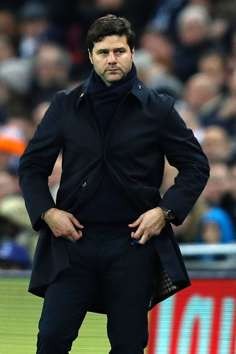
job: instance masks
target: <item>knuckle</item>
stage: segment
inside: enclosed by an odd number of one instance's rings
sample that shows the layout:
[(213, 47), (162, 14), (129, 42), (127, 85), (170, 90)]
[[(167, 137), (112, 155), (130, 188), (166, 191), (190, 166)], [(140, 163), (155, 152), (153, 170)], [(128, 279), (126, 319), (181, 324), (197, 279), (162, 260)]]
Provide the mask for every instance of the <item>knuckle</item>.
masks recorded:
[(69, 232), (68, 232), (63, 232), (62, 235), (66, 237), (71, 235), (70, 234)]
[(146, 230), (145, 226), (144, 226), (140, 228), (140, 232), (143, 234), (145, 234), (147, 232), (147, 228)]

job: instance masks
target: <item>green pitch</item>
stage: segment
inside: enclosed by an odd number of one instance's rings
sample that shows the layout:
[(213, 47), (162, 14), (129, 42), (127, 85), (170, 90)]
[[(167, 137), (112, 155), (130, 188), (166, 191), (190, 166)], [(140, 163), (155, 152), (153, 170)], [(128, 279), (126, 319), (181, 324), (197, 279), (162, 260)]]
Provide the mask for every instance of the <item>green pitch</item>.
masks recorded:
[[(28, 279), (12, 279), (2, 278), (0, 281), (0, 354), (35, 354), (35, 345), (37, 330), (37, 324), (41, 309), (42, 301), (41, 299), (27, 293)], [(80, 331), (80, 338), (74, 343), (71, 354), (107, 354), (109, 351), (109, 344), (106, 338), (106, 320), (105, 316), (88, 313)]]

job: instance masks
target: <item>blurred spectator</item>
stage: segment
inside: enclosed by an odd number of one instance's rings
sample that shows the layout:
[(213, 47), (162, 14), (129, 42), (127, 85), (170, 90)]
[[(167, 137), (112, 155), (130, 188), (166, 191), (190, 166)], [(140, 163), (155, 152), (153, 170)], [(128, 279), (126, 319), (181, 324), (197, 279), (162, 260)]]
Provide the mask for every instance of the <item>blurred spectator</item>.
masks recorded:
[(0, 151), (8, 153), (9, 155), (13, 155), (20, 156), (22, 155), (26, 146), (23, 133), (19, 127), (13, 122), (9, 123), (8, 121), (8, 123), (1, 127), (0, 130)]
[(186, 5), (187, 1), (185, 0), (161, 0), (157, 2), (155, 14), (150, 23), (153, 26), (158, 30), (163, 31), (169, 34), (174, 38), (175, 38), (176, 28), (176, 20), (179, 13), (183, 8)]
[(19, 194), (15, 194), (6, 196), (0, 200), (0, 244), (4, 241), (8, 241), (13, 242), (18, 245), (24, 248), (28, 254), (28, 258), (32, 259), (33, 254), (36, 242), (36, 233), (32, 230), (30, 221), (26, 210), (24, 200)]
[[(204, 198), (200, 197), (190, 214), (188, 215), (183, 224), (177, 227), (173, 225), (172, 226), (174, 230), (176, 236), (179, 242), (184, 242), (182, 243), (191, 242), (196, 242), (199, 226), (199, 221), (202, 215), (207, 209), (207, 205)], [(172, 186), (174, 182), (174, 180), (178, 173), (177, 169), (172, 166), (166, 161), (165, 166), (163, 182), (161, 187), (161, 191), (163, 195), (166, 190)]]
[(10, 90), (5, 82), (4, 82), (0, 80), (0, 125), (6, 121), (8, 108), (8, 104), (10, 101)]
[(213, 78), (207, 75), (208, 74), (199, 73), (192, 76), (187, 82), (185, 86), (185, 90), (184, 99), (189, 109), (193, 111), (198, 117), (200, 124), (204, 126), (212, 125), (216, 123), (217, 119), (217, 115), (223, 103), (223, 98), (220, 91), (220, 87)]
[(4, 269), (9, 270), (9, 269), (20, 270), (30, 269), (31, 265), (31, 261), (26, 249), (23, 247), (12, 241), (5, 241), (1, 243), (0, 244), (0, 269)]
[(49, 185), (50, 191), (52, 195), (54, 200), (56, 200), (56, 197), (60, 182), (62, 169), (62, 155), (59, 155), (55, 163), (52, 173), (49, 177), (48, 183)]
[(227, 58), (229, 70), (232, 71), (234, 71), (236, 66), (236, 29), (234, 29), (234, 31), (232, 33), (230, 46), (230, 50), (229, 57)]
[(218, 207), (210, 207), (201, 217), (199, 222), (200, 228), (198, 241), (205, 243), (211, 244), (218, 243), (230, 243), (235, 242), (235, 234), (233, 224), (229, 216), (222, 208)]
[(146, 85), (149, 85), (149, 82), (151, 77), (154, 70), (158, 70), (151, 54), (146, 50), (142, 48), (143, 49), (138, 49), (135, 51), (134, 60), (135, 65), (137, 70), (138, 76)]
[(199, 241), (198, 239), (199, 227), (199, 221), (207, 209), (207, 205), (204, 199), (205, 198), (200, 197), (200, 199), (198, 200), (190, 213), (181, 225), (177, 227), (173, 226), (175, 234), (179, 242), (186, 243), (193, 243)]
[(234, 225), (235, 231), (236, 229), (236, 160), (234, 160), (236, 159), (232, 160), (228, 166), (229, 170), (229, 187), (227, 192), (222, 196), (220, 205), (229, 214)]
[(11, 10), (6, 7), (4, 8), (0, 8), (0, 35), (6, 36), (8, 38), (13, 41), (14, 45), (15, 44), (17, 35), (17, 27), (16, 20), (15, 16)]
[(155, 63), (156, 63), (165, 71), (170, 72), (172, 71), (173, 63), (173, 54), (174, 48), (171, 41), (170, 40), (165, 34), (151, 27), (148, 27), (143, 34), (140, 40), (140, 44), (143, 49), (150, 53)]
[(8, 87), (15, 92), (19, 94), (25, 94), (29, 89), (30, 82), (31, 78), (32, 66), (30, 61), (18, 58), (14, 58), (16, 59), (10, 59), (0, 64), (0, 80), (7, 84)]
[[(9, 221), (13, 224), (18, 227), (26, 228), (30, 228), (30, 221), (26, 210), (25, 205), (23, 198), (19, 195), (18, 194), (14, 194), (14, 195), (7, 196), (0, 201), (0, 217), (5, 219)], [(9, 235), (14, 238), (16, 233), (13, 233), (13, 235)]]
[(223, 128), (221, 128), (216, 126), (212, 126), (207, 128), (204, 132), (203, 138), (202, 141), (202, 147), (209, 160), (211, 163), (216, 162), (225, 162), (225, 163), (230, 159), (232, 152), (232, 147), (233, 149), (232, 143), (228, 135)]
[(233, 137), (236, 135), (236, 68), (232, 73), (228, 80), (228, 85), (229, 93), (225, 99), (223, 103), (221, 108), (218, 113), (216, 122), (224, 128), (228, 133), (230, 135)]
[(177, 44), (176, 51), (174, 55), (174, 72), (179, 79), (185, 81), (191, 76), (197, 72), (197, 68), (199, 59), (205, 51), (209, 50), (213, 45), (208, 36), (211, 20), (208, 13), (206, 8), (204, 6), (196, 5), (189, 5), (184, 8), (180, 13), (178, 19), (178, 28), (177, 26), (179, 44)]
[(134, 63), (135, 63), (139, 78), (150, 88), (156, 89), (159, 93), (163, 93), (168, 94), (176, 98), (181, 97), (183, 87), (179, 80), (178, 80), (166, 71), (164, 67), (155, 62), (154, 61), (151, 54), (147, 50), (142, 49), (135, 51)]
[(26, 141), (22, 131), (14, 122), (6, 124), (0, 128), (0, 200), (6, 196), (11, 195), (16, 193), (20, 193), (20, 190), (18, 180), (18, 169), (19, 159), (23, 152), (26, 146)]
[[(236, 241), (236, 237), (234, 223), (232, 216), (227, 207), (232, 206), (232, 199), (226, 201), (226, 197), (230, 191), (230, 180), (231, 180), (229, 168), (225, 163), (220, 162), (211, 164), (210, 177), (201, 197), (183, 224), (175, 230), (178, 238), (181, 242), (192, 242), (215, 243), (227, 243)], [(212, 259), (212, 257), (203, 257), (203, 259)]]
[(154, 27), (159, 30), (167, 33), (176, 41), (178, 37), (176, 36), (177, 28), (178, 17), (181, 11), (188, 5), (200, 5), (210, 11), (211, 0), (159, 0), (156, 5), (155, 14), (150, 23)]
[(116, 11), (120, 9), (124, 2), (124, 0), (95, 0), (95, 6), (99, 8), (104, 11), (112, 11), (110, 12)]
[(212, 1), (212, 9), (216, 15), (220, 16), (222, 18), (227, 20), (227, 22), (230, 22), (231, 20), (235, 20), (236, 12), (235, 4), (234, 1), (230, 0), (223, 0), (225, 1), (219, 0), (216, 0)]
[(6, 196), (21, 192), (20, 191), (20, 187), (19, 189), (18, 181), (11, 173), (6, 170), (1, 170), (2, 159), (2, 155), (0, 152), (0, 200)]
[[(230, 184), (229, 189), (230, 187), (230, 193), (233, 197), (235, 200), (236, 202), (236, 160), (234, 160), (230, 163), (229, 167), (230, 177)], [(235, 221), (236, 223), (236, 219), (235, 217)]]
[[(14, 85), (18, 85), (19, 89), (26, 86), (25, 82), (19, 83), (15, 83), (16, 76), (14, 80), (14, 74), (7, 71), (5, 74), (2, 70), (3, 76), (3, 80), (0, 79), (0, 124), (7, 122), (9, 115), (22, 114), (28, 111), (29, 107), (27, 105), (25, 96), (18, 92), (13, 89)], [(23, 74), (22, 81), (25, 77)], [(19, 69), (16, 69), (16, 73), (17, 71)], [(1, 69), (1, 63), (0, 66)], [(9, 84), (8, 82), (9, 79)]]
[(15, 49), (9, 37), (8, 37), (4, 35), (0, 35), (0, 63), (1, 63), (10, 59), (15, 58), (16, 54)]
[(48, 108), (49, 108), (50, 102), (46, 101), (40, 103), (35, 106), (32, 112), (32, 120), (35, 126), (36, 127), (41, 121)]
[[(149, 65), (145, 67), (146, 72), (143, 76), (145, 77), (145, 83), (151, 88), (157, 89), (158, 93), (165, 93), (177, 98), (179, 98), (182, 94), (182, 84), (177, 78), (173, 76), (172, 72), (173, 64), (173, 52), (174, 48), (172, 43), (169, 39), (165, 34), (158, 31), (151, 27), (148, 27), (145, 31), (140, 40), (140, 44), (143, 52), (137, 51), (136, 56), (135, 62), (144, 73), (144, 69), (142, 66), (142, 61), (141, 59), (145, 59), (144, 55), (146, 55), (146, 59), (148, 59), (147, 55), (150, 55)], [(140, 57), (141, 52), (143, 57), (144, 58)], [(141, 63), (139, 64), (137, 58)]]
[(19, 12), (20, 28), (20, 32), (19, 53), (22, 58), (30, 58), (34, 56), (38, 49), (41, 44), (50, 41), (56, 42), (60, 42), (61, 39), (58, 31), (50, 22), (48, 16), (48, 8), (46, 4), (38, 1), (26, 1), (22, 7)]
[(8, 169), (7, 168), (9, 163), (12, 157), (16, 157), (18, 158), (22, 155), (24, 151), (26, 146), (25, 139), (21, 130), (16, 126), (12, 123), (10, 125), (10, 123), (0, 128), (0, 170)]
[(216, 86), (220, 88), (222, 92), (225, 88), (226, 72), (226, 61), (224, 56), (221, 52), (217, 51), (210, 51), (205, 53), (199, 58), (198, 67), (199, 72), (205, 74), (209, 77), (216, 82)]
[[(221, 201), (225, 194), (229, 191), (230, 181), (230, 177), (228, 168), (226, 164), (222, 163), (215, 163), (211, 165), (210, 177), (203, 193), (203, 197), (204, 197), (207, 204), (207, 209), (201, 216), (199, 220), (199, 228), (197, 240), (198, 242), (209, 243), (230, 243), (236, 241), (235, 235), (235, 231), (233, 223), (230, 214), (225, 210), (221, 206)], [(214, 256), (208, 257), (201, 257), (204, 259), (217, 259), (219, 258)]]
[(193, 130), (195, 136), (201, 144), (205, 131), (204, 133), (204, 129), (200, 124), (198, 117), (198, 115), (190, 109), (191, 108), (182, 101), (177, 101), (175, 105), (175, 107), (176, 109), (183, 119), (188, 127)]
[(165, 164), (164, 175), (163, 181), (161, 187), (161, 193), (162, 195), (173, 185), (175, 177), (177, 176), (178, 172), (178, 170), (174, 167), (169, 164), (167, 160), (165, 160)]
[(35, 131), (35, 124), (32, 119), (25, 115), (12, 115), (8, 117), (8, 126), (13, 126), (20, 132), (22, 137), (25, 141), (25, 143), (29, 143), (28, 142), (32, 137)]
[(221, 200), (224, 194), (228, 192), (230, 187), (230, 176), (228, 167), (225, 163), (221, 162), (216, 162), (218, 163), (211, 163), (210, 177), (208, 182), (203, 192), (203, 196), (205, 199), (208, 205), (213, 206), (219, 206), (221, 202)]
[(64, 49), (57, 45), (48, 43), (49, 44), (43, 44), (39, 49), (35, 58), (35, 67), (34, 78), (30, 92), (29, 96), (30, 96), (31, 105), (33, 108), (38, 104), (44, 101), (50, 101), (55, 93), (59, 90), (67, 88), (70, 84), (69, 79), (69, 74), (71, 62), (68, 53)]

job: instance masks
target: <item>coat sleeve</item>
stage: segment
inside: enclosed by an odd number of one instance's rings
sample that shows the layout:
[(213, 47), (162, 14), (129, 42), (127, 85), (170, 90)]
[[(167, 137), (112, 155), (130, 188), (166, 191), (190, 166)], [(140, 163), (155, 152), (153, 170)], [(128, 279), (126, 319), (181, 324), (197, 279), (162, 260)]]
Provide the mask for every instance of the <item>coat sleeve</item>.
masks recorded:
[(61, 97), (62, 93), (57, 93), (53, 99), (46, 113), (33, 136), (20, 160), (19, 173), (19, 180), (26, 206), (33, 227), (37, 232), (41, 227), (43, 223), (41, 219), (42, 213), (52, 207), (56, 207), (48, 186), (48, 176), (51, 175), (55, 162), (62, 147), (62, 141), (61, 137), (62, 133), (61, 122), (62, 108)]
[(174, 224), (177, 225), (181, 224), (192, 208), (205, 186), (209, 176), (209, 166), (208, 161), (191, 129), (188, 129), (180, 116), (174, 108), (174, 101), (170, 98), (165, 98), (169, 107), (167, 112), (163, 117), (161, 127), (159, 130), (159, 138), (160, 146), (169, 163), (177, 169), (178, 173), (173, 184), (165, 193), (159, 205), (160, 206), (173, 210), (175, 217)]

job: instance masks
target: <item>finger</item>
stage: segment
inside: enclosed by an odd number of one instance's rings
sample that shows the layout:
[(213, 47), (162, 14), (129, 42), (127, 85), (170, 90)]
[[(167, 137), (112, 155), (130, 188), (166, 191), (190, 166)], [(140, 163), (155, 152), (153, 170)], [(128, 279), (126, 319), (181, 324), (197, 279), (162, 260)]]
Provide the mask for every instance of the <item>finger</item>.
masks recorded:
[(149, 239), (150, 237), (149, 233), (145, 232), (147, 233), (144, 233), (142, 237), (140, 238), (139, 243), (140, 244), (144, 245)]
[(142, 237), (144, 233), (145, 230), (142, 224), (138, 227), (138, 228), (133, 234), (133, 238), (138, 239)]
[(81, 238), (82, 236), (82, 232), (79, 230), (77, 230), (74, 228), (70, 230), (67, 234), (67, 236), (71, 237), (75, 240), (77, 240)]
[(78, 219), (76, 218), (71, 214), (70, 215), (70, 219), (75, 226), (79, 228), (84, 228), (84, 226), (80, 223)]
[(75, 241), (80, 238), (82, 237), (82, 233), (77, 235), (76, 234), (72, 232), (68, 233), (64, 232), (53, 232), (53, 233), (56, 238), (60, 238), (60, 237), (71, 240), (71, 241)]
[(76, 241), (73, 237), (67, 236), (66, 239), (68, 239), (72, 242), (76, 242)]
[(77, 238), (81, 238), (82, 236), (82, 231), (81, 230), (77, 230), (75, 229), (73, 233), (73, 236)]
[(137, 227), (141, 222), (143, 218), (143, 214), (141, 215), (140, 215), (138, 219), (137, 219), (132, 223), (128, 224), (129, 227)]

